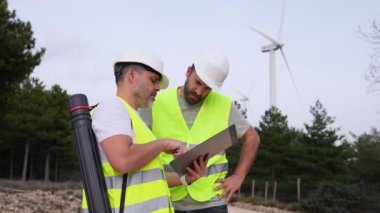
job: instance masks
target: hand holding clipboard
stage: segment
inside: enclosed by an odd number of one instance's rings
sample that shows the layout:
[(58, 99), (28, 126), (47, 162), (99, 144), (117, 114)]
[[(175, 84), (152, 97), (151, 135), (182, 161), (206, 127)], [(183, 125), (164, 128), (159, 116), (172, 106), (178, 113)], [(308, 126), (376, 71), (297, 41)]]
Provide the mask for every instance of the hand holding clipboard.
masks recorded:
[(225, 150), (234, 144), (238, 143), (236, 128), (234, 124), (213, 136), (202, 143), (196, 146), (184, 154), (178, 157), (169, 163), (173, 169), (180, 177), (188, 173), (185, 168), (192, 165), (194, 160), (198, 160), (201, 157), (205, 157), (210, 158), (224, 150)]

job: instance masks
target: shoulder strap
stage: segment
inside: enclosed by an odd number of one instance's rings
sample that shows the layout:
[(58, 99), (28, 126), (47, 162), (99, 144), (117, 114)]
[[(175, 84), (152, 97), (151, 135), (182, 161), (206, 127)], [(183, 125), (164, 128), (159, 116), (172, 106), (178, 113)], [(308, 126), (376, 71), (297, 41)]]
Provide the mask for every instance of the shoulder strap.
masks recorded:
[(126, 190), (126, 185), (127, 181), (128, 173), (125, 173), (123, 176), (122, 185), (122, 189), (120, 203), (119, 213), (123, 213), (124, 211), (125, 200)]

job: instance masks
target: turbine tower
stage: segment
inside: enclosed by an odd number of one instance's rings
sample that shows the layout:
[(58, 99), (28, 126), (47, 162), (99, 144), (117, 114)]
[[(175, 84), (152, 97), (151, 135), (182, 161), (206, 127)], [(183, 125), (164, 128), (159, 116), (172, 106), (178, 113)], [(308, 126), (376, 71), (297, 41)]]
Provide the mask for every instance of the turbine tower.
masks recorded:
[(261, 50), (264, 53), (269, 52), (269, 56), (270, 84), (270, 107), (274, 106), (277, 107), (277, 97), (276, 90), (277, 92), (276, 83), (276, 55), (275, 51), (280, 49), (281, 54), (286, 65), (294, 86), (296, 90), (298, 97), (300, 97), (295, 82), (294, 78), (287, 61), (283, 49), (284, 44), (286, 44), (282, 41), (283, 33), (284, 11), (284, 2), (283, 0), (280, 24), (278, 38), (277, 40), (252, 27), (250, 27), (250, 29), (256, 32), (271, 42), (267, 45), (263, 46)]

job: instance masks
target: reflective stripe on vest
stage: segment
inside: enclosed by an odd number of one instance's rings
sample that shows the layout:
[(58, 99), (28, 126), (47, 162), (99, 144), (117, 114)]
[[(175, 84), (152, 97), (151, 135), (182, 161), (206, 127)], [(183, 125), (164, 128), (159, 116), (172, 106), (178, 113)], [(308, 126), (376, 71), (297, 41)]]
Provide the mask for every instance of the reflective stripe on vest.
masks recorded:
[[(127, 183), (124, 212), (174, 212), (170, 199), (170, 194), (164, 173), (161, 158), (158, 156), (142, 168), (134, 172), (128, 173)], [(114, 170), (106, 158), (101, 155), (102, 166), (102, 170), (106, 183), (109, 201), (113, 212), (119, 212), (120, 203), (122, 188), (122, 184), (123, 174), (120, 173)], [(128, 111), (132, 122), (133, 130), (135, 134), (135, 144), (143, 144), (148, 143), (156, 139), (153, 134), (132, 108), (123, 100), (119, 98), (123, 103)], [(85, 196), (83, 196), (82, 208), (83, 212), (88, 211)]]
[[(132, 212), (130, 213), (136, 212), (140, 213), (147, 212), (159, 212), (166, 213), (168, 212), (167, 207), (167, 205), (163, 203), (167, 202), (167, 197), (163, 196), (165, 197), (161, 197), (149, 200), (149, 201), (131, 206), (126, 206), (124, 209), (125, 212)], [(119, 212), (119, 208), (114, 208), (113, 211), (114, 212), (118, 213)], [(88, 209), (82, 209), (82, 212), (85, 213), (89, 213)]]
[[(219, 132), (228, 127), (228, 121), (232, 103), (230, 99), (224, 96), (214, 92), (210, 92), (202, 104), (190, 130), (188, 128), (178, 103), (177, 88), (175, 88), (158, 93), (152, 109), (152, 130), (157, 138), (171, 138), (187, 142), (187, 148), (190, 149)], [(210, 200), (215, 196), (222, 193), (222, 190), (216, 192), (213, 189), (219, 184), (214, 182), (219, 178), (224, 178), (227, 173), (227, 159), (224, 151), (208, 160), (207, 168), (207, 175), (194, 182), (189, 186), (179, 186), (171, 188), (171, 194), (174, 202), (182, 199), (188, 194), (195, 200), (202, 202)], [(171, 155), (161, 154), (165, 166), (173, 159)]]
[[(164, 179), (164, 175), (161, 169), (152, 169), (154, 170), (143, 171), (127, 174), (129, 175), (128, 177), (126, 187), (130, 186), (144, 183)], [(110, 177), (105, 177), (105, 180), (107, 188), (110, 189), (115, 187), (118, 188), (122, 186), (122, 179), (118, 177), (114, 176), (108, 176)]]

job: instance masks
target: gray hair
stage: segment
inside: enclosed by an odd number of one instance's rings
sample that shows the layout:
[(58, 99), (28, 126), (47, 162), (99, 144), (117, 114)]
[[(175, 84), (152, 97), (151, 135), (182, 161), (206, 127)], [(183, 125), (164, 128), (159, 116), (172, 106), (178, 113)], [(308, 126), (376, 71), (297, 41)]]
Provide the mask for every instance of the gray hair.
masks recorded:
[(139, 64), (133, 63), (117, 63), (114, 65), (114, 69), (115, 79), (116, 84), (120, 82), (123, 78), (125, 74), (129, 68), (133, 68), (139, 72), (140, 74), (143, 69), (144, 71), (144, 67)]

